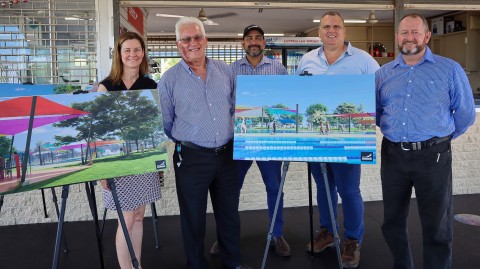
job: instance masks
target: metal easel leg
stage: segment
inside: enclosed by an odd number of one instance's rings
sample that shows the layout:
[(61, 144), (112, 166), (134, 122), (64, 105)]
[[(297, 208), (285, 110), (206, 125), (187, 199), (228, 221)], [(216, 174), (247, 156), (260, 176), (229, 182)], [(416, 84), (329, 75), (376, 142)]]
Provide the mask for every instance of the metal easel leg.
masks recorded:
[[(52, 200), (54, 203), (56, 213), (58, 218), (60, 219), (60, 213), (58, 205), (58, 201), (54, 187), (51, 188), (52, 194)], [(64, 253), (67, 253), (68, 251), (68, 247), (65, 234), (63, 230), (63, 222), (62, 224), (62, 228), (61, 233), (62, 231), (62, 237), (64, 241)], [(62, 200), (65, 191), (63, 188), (62, 193)], [(67, 198), (69, 189), (67, 189), (66, 192)], [(63, 208), (63, 204), (62, 202), (62, 206)]]
[(100, 232), (99, 228), (98, 217), (94, 185), (92, 181), (90, 182), (85, 182), (85, 186), (87, 197), (89, 202), (89, 206), (91, 211), (94, 222), (98, 249), (100, 261), (101, 268), (104, 269), (104, 263)]
[(105, 207), (103, 215), (102, 223), (100, 231), (100, 238), (104, 237), (103, 236), (103, 233), (105, 225), (106, 217), (107, 213), (107, 209)]
[(158, 232), (157, 228), (158, 222), (158, 218), (156, 210), (155, 202), (152, 202), (151, 205), (152, 217), (152, 221), (154, 234), (155, 244), (155, 248), (157, 249), (161, 248), (159, 246)]
[(139, 269), (139, 263), (134, 252), (130, 236), (129, 235), (120, 205), (116, 191), (116, 187), (114, 179), (109, 179), (108, 178), (107, 183), (112, 193), (113, 198), (118, 216), (120, 224), (122, 228), (127, 245), (131, 258), (133, 268), (138, 269)]
[(312, 184), (311, 164), (312, 163), (307, 163), (308, 183), (309, 204), (309, 213), (310, 233), (310, 251), (311, 259), (314, 259), (314, 242), (313, 223), (313, 203)]
[(327, 170), (326, 163), (320, 163), (321, 169), (323, 175), (325, 186), (327, 197), (328, 202), (331, 221), (333, 229), (335, 245), (336, 248), (339, 267), (341, 269), (343, 268), (341, 255), (340, 246), (340, 241), (336, 225), (336, 220), (334, 214), (331, 197), (329, 189)]
[[(59, 252), (63, 230), (64, 219), (66, 207), (66, 202), (68, 197), (69, 189), (69, 185), (67, 185), (62, 187), (62, 193), (61, 197), (62, 199), (61, 210), (58, 217), (59, 218), (58, 223), (56, 237), (54, 252), (54, 256), (53, 260), (52, 269), (57, 269), (58, 267)], [(54, 190), (52, 187), (52, 192), (54, 192)]]
[(267, 258), (273, 231), (275, 221), (281, 197), (282, 197), (283, 189), (287, 171), (288, 171), (289, 163), (290, 162), (286, 161), (284, 163), (283, 161), (281, 180), (279, 190), (278, 190), (276, 202), (273, 215), (272, 217), (272, 221), (271, 221), (267, 238), (267, 241), (264, 253), (264, 255), (261, 269), (265, 269), (266, 260)]
[(43, 206), (44, 214), (45, 218), (48, 218), (49, 217), (47, 212), (46, 203), (44, 191), (44, 189), (41, 189), (41, 191)]

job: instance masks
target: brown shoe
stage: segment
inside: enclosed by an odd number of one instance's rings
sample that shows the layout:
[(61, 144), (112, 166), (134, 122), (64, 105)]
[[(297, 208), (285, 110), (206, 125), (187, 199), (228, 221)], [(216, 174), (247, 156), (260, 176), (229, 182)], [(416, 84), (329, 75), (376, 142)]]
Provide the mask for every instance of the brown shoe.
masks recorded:
[(280, 256), (287, 257), (291, 255), (290, 247), (286, 240), (285, 240), (283, 236), (278, 236), (280, 237), (273, 237), (272, 241), (272, 246), (274, 247), (275, 251), (276, 254)]
[[(323, 228), (318, 234), (314, 240), (313, 254), (314, 253), (319, 253), (323, 251), (328, 247), (333, 247), (335, 244), (333, 235), (329, 233), (327, 229)], [(311, 243), (308, 243), (306, 249), (309, 252), (311, 252)]]
[(348, 239), (348, 237), (345, 241), (342, 256), (342, 263), (344, 268), (357, 268), (359, 264), (360, 258), (360, 246), (358, 240)]
[(220, 247), (218, 243), (218, 241), (215, 241), (211, 248), (209, 253), (213, 255), (217, 255), (221, 253), (221, 251)]

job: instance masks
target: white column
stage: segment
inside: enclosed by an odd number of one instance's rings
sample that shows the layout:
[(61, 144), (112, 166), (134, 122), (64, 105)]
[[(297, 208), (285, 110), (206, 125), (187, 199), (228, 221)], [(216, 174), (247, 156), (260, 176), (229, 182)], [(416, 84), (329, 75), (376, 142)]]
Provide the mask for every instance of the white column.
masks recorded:
[(112, 57), (112, 53), (114, 45), (113, 13), (113, 0), (95, 0), (96, 12), (97, 45), (97, 81), (101, 81), (110, 73)]

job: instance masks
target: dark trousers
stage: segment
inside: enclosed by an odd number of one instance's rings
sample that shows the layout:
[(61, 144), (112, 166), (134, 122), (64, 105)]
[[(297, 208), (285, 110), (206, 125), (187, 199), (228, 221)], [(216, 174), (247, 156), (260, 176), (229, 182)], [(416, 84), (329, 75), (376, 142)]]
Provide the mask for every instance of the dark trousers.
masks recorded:
[(217, 227), (217, 237), (221, 248), (224, 265), (228, 268), (233, 268), (241, 264), (240, 257), (240, 223), (238, 210), (239, 200), (238, 183), (235, 163), (232, 158), (233, 154), (231, 146), (228, 150), (219, 153), (199, 151), (182, 146), (181, 153), (182, 161), (180, 167), (176, 166), (179, 159), (177, 150), (173, 155), (177, 193), (180, 210), (181, 226), (184, 248), (187, 259), (187, 269), (204, 269), (209, 267), (204, 255), (204, 239), (205, 235), (207, 201), (209, 190)]
[(413, 186), (415, 191), (422, 228), (423, 242), (423, 269), (444, 269), (451, 268), (452, 242), (453, 233), (452, 228), (453, 217), (452, 210), (452, 157), (450, 140), (440, 143), (424, 150), (414, 151), (405, 151), (398, 145), (393, 144), (384, 138), (382, 145), (381, 160), (381, 175), (384, 210), (384, 222), (382, 226), (382, 232), (393, 256), (395, 269), (414, 268), (408, 238), (407, 219), (409, 211), (409, 207)]

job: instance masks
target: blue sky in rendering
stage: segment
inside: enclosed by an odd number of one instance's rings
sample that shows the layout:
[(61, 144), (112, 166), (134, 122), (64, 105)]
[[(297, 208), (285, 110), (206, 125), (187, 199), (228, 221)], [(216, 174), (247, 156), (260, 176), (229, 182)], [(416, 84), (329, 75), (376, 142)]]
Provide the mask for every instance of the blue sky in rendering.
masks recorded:
[(299, 106), (299, 111), (302, 115), (310, 105), (319, 103), (325, 105), (328, 109), (327, 113), (332, 113), (339, 104), (344, 103), (353, 103), (357, 106), (361, 104), (365, 107), (365, 112), (375, 112), (375, 79), (374, 75), (368, 74), (363, 75), (327, 75), (305, 76), (276, 76), (270, 75), (250, 76), (237, 76), (236, 101), (236, 105), (253, 106), (272, 106), (280, 103), (285, 105), (294, 110), (297, 103)]
[(14, 97), (23, 96), (42, 95), (46, 95), (53, 94), (53, 89), (58, 85), (43, 85), (39, 84), (35, 85), (22, 84), (10, 83), (0, 83), (0, 97)]

